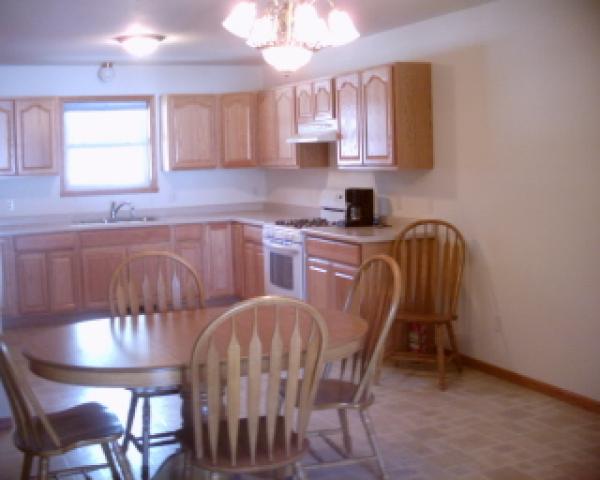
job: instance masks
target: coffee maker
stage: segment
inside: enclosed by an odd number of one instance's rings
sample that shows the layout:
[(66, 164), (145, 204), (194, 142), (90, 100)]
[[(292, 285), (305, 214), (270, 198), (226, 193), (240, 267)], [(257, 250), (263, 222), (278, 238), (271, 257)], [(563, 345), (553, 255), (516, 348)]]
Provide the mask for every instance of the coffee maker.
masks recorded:
[(362, 226), (371, 226), (374, 222), (374, 196), (373, 189), (367, 188), (348, 188), (345, 190), (346, 212), (345, 224), (347, 227)]

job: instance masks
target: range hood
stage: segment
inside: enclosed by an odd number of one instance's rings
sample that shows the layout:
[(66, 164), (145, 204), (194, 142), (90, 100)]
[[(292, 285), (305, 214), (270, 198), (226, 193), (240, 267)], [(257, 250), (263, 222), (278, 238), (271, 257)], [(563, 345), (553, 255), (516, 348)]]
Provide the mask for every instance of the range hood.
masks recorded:
[(337, 125), (337, 121), (333, 119), (331, 120), (316, 121), (308, 123), (302, 123), (298, 125), (298, 134), (287, 139), (287, 143), (291, 144), (314, 143), (331, 143), (336, 142), (338, 138)]

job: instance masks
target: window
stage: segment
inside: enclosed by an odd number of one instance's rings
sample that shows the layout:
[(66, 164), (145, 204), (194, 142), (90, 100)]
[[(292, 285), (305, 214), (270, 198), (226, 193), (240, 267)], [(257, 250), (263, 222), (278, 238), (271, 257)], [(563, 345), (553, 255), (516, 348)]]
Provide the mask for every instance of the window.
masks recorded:
[(114, 97), (116, 98), (92, 99), (79, 98), (63, 100), (64, 166), (62, 174), (62, 195), (87, 194), (101, 194), (156, 191), (156, 172), (152, 146), (153, 142), (154, 109), (152, 97)]

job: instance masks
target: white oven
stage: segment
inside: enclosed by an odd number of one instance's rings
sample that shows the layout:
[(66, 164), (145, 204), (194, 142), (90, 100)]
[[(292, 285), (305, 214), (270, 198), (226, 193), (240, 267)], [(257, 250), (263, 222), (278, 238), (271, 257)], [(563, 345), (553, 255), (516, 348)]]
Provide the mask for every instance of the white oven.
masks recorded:
[(291, 227), (282, 227), (266, 224), (263, 228), (263, 243), (265, 278), (265, 290), (267, 294), (290, 296), (299, 299), (304, 299), (304, 241), (303, 234), (299, 229)]

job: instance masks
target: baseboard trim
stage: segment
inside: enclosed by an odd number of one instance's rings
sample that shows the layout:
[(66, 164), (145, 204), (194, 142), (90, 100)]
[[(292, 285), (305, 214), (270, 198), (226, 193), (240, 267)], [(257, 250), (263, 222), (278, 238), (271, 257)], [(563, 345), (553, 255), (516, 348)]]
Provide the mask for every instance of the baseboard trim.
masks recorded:
[(482, 361), (465, 355), (460, 354), (463, 364), (470, 367), (538, 392), (595, 413), (600, 413), (600, 401), (566, 390), (561, 388), (517, 373)]
[(11, 417), (0, 417), (0, 430), (7, 430), (12, 428), (12, 421)]

